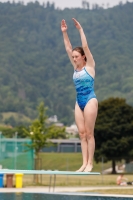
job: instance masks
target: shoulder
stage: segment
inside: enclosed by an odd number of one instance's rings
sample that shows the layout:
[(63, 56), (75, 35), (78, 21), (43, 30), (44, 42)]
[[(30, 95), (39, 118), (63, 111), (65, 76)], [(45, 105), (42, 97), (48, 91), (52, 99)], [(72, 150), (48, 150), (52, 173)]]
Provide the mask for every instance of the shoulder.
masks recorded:
[(85, 66), (85, 69), (94, 79), (95, 75), (95, 68), (89, 66)]
[(87, 65), (89, 67), (95, 68), (95, 62), (92, 56), (92, 59), (87, 58), (86, 66)]

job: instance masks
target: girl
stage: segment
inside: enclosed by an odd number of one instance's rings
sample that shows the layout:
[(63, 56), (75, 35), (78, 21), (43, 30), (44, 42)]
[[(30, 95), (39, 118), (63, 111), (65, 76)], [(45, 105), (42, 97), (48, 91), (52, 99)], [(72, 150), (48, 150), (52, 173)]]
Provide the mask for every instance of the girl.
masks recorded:
[(95, 149), (94, 128), (97, 115), (98, 106), (98, 102), (95, 95), (94, 90), (95, 65), (95, 63), (92, 55), (89, 49), (85, 35), (83, 29), (78, 21), (74, 18), (72, 18), (73, 21), (75, 26), (79, 32), (81, 39), (82, 47), (77, 47), (73, 49), (68, 36), (67, 31), (67, 25), (64, 19), (61, 22), (61, 29), (63, 36), (65, 48), (71, 62), (74, 68), (73, 80), (77, 94), (77, 97), (75, 107), (75, 119), (78, 129), (81, 142), (81, 146), (83, 162), (81, 167), (76, 171), (81, 172), (89, 172), (92, 170), (93, 166), (93, 158)]

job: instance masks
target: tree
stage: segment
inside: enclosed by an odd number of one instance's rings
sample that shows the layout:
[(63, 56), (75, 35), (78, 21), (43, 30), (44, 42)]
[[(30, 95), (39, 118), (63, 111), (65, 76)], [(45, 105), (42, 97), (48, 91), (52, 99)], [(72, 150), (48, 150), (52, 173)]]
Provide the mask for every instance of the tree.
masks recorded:
[[(63, 40), (59, 26), (61, 15), (66, 19), (68, 19), (70, 34), (71, 41), (73, 46), (80, 45), (79, 35), (73, 27), (70, 16), (78, 16), (78, 18), (85, 30), (86, 36), (89, 40), (89, 44), (97, 66), (96, 69), (95, 91), (99, 100), (100, 101), (111, 96), (109, 95), (121, 97), (124, 93), (128, 103), (133, 105), (132, 97), (133, 95), (133, 68), (132, 70), (133, 62), (132, 56), (133, 48), (132, 42), (133, 32), (133, 26), (131, 25), (133, 20), (133, 3), (128, 2), (122, 6), (118, 6), (108, 9), (103, 9), (101, 5), (96, 5), (94, 0), (89, 9), (89, 0), (82, 0), (83, 8), (77, 8), (73, 9), (67, 8), (63, 10), (55, 9), (51, 1), (45, 2), (45, 7), (38, 2), (31, 2), (26, 5), (15, 3), (0, 3), (0, 39), (1, 43), (0, 54), (0, 112), (3, 113), (3, 122), (5, 119), (5, 112), (11, 112), (23, 114), (33, 120), (38, 116), (35, 108), (40, 100), (44, 98), (45, 104), (49, 109), (47, 112), (49, 116), (56, 114), (61, 122), (68, 126), (74, 122), (74, 117), (73, 112), (75, 101), (75, 92), (72, 80), (73, 69), (68, 58), (63, 44)], [(16, 125), (22, 125), (21, 120), (18, 116), (16, 120)]]
[(133, 155), (132, 145), (133, 141), (133, 107), (127, 104), (125, 99), (119, 98), (110, 98), (108, 99), (103, 101), (99, 103), (99, 109), (95, 129), (96, 147), (95, 158), (97, 162), (101, 161), (101, 157), (103, 156), (105, 161), (112, 161), (112, 173), (116, 173), (115, 167), (116, 163), (116, 161), (120, 161), (123, 159), (127, 160), (127, 158), (131, 158)]
[[(60, 138), (65, 137), (65, 130), (64, 126), (63, 128), (56, 127), (55, 125), (49, 125), (47, 122), (46, 110), (47, 108), (45, 107), (43, 102), (42, 101), (38, 107), (38, 110), (39, 114), (38, 119), (35, 119), (32, 123), (29, 129), (29, 130), (24, 129), (25, 133), (32, 141), (32, 143), (27, 145), (28, 148), (36, 150), (35, 151), (35, 169), (40, 169), (39, 163), (40, 159), (40, 155), (39, 153), (42, 148), (52, 143), (49, 140), (49, 139), (54, 138)], [(38, 182), (38, 178), (36, 178), (36, 182)]]
[(84, 9), (89, 9), (90, 7), (89, 2), (83, 0), (82, 3), (83, 10)]

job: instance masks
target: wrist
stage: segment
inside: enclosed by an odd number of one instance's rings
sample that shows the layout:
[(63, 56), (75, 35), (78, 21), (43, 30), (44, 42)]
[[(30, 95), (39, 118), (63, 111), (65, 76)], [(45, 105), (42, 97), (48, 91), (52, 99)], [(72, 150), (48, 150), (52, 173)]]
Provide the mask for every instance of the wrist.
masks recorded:
[(84, 30), (81, 28), (83, 27), (79, 28), (79, 32)]
[(67, 34), (67, 31), (62, 31), (62, 32), (64, 35)]

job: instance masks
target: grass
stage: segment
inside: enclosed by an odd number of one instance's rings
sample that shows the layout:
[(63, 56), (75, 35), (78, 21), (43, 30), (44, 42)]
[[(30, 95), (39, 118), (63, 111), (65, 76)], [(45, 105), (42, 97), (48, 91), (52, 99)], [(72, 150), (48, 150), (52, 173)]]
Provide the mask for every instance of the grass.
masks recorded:
[[(40, 153), (41, 163), (40, 169), (49, 170), (56, 170), (69, 171), (67, 170), (73, 171), (77, 170), (80, 166), (82, 162), (82, 157), (81, 153), (55, 153), (51, 152), (53, 153)], [(91, 187), (91, 186), (95, 187), (102, 186), (108, 186), (113, 187), (111, 186), (116, 186), (116, 179), (118, 175), (116, 174), (117, 175), (112, 174), (104, 175), (100, 174), (102, 175), (81, 176), (60, 175), (56, 175), (56, 186), (67, 186), (65, 187), (82, 186), (80, 187), (86, 186)], [(34, 175), (24, 175), (23, 178), (23, 185), (24, 187), (31, 186), (49, 186), (50, 180), (50, 175), (39, 175), (39, 183), (35, 185), (35, 179)], [(98, 190), (92, 190), (94, 191), (89, 190), (88, 192), (95, 192), (103, 194), (133, 194), (132, 190), (125, 186), (121, 186), (117, 188), (119, 189), (112, 189), (106, 190), (108, 189)], [(98, 164), (94, 162), (94, 166), (93, 171), (101, 172), (101, 169), (106, 169), (110, 167), (111, 167), (111, 162), (103, 163), (105, 164), (99, 163)], [(128, 181), (133, 181), (133, 174), (125, 174), (126, 178), (128, 178)], [(22, 159), (24, 164), (25, 161), (26, 163), (26, 160)], [(14, 186), (15, 184), (15, 176), (14, 178)]]
[[(80, 187), (81, 185), (81, 191), (77, 191), (80, 192), (96, 193), (103, 194), (111, 194), (128, 195), (133, 195), (133, 190), (128, 188), (128, 186), (118, 186), (117, 187), (115, 182), (117, 175), (110, 175), (86, 176), (73, 176), (60, 175), (56, 176), (56, 186), (69, 187)], [(43, 186), (48, 187), (50, 183), (50, 175), (39, 175), (39, 182), (41, 183), (35, 184), (34, 180), (34, 175), (24, 175), (23, 178), (23, 187), (36, 186)], [(126, 175), (126, 176), (129, 180), (133, 180), (133, 175)], [(87, 191), (82, 191), (82, 187), (88, 187), (88, 189)], [(102, 189), (96, 189), (95, 187), (99, 187), (102, 186)], [(93, 187), (95, 188), (93, 190), (89, 189), (89, 187)], [(107, 186), (111, 187), (109, 188), (111, 189), (106, 189)], [(111, 188), (114, 186), (116, 186), (116, 189)], [(15, 176), (14, 178), (14, 186), (15, 184)], [(52, 186), (53, 184), (53, 178), (52, 180)], [(6, 180), (5, 181), (6, 183)]]
[[(53, 153), (40, 153), (40, 157), (42, 161), (42, 166), (39, 166), (43, 169), (49, 170), (48, 169), (54, 170), (56, 169), (66, 171), (75, 171), (81, 166), (82, 162), (82, 157), (81, 153), (55, 153), (51, 152)], [(94, 171), (98, 171), (100, 172), (103, 167), (101, 163), (96, 163), (94, 162), (93, 172)], [(104, 169), (106, 169), (110, 167), (111, 166), (111, 162), (106, 162), (108, 163), (104, 163)]]
[[(56, 186), (86, 186), (95, 187), (104, 186), (108, 186), (113, 187), (111, 186), (116, 186), (116, 179), (118, 175), (98, 175), (80, 176), (61, 175), (57, 175), (56, 178)], [(39, 182), (42, 184), (40, 185), (48, 186), (49, 184), (50, 179), (50, 175), (40, 175), (39, 178)], [(34, 176), (32, 175), (24, 175), (24, 183), (25, 185), (29, 185), (34, 183)], [(133, 181), (133, 175), (126, 175), (126, 177), (130, 180), (128, 181)], [(42, 182), (41, 180), (42, 177)]]

